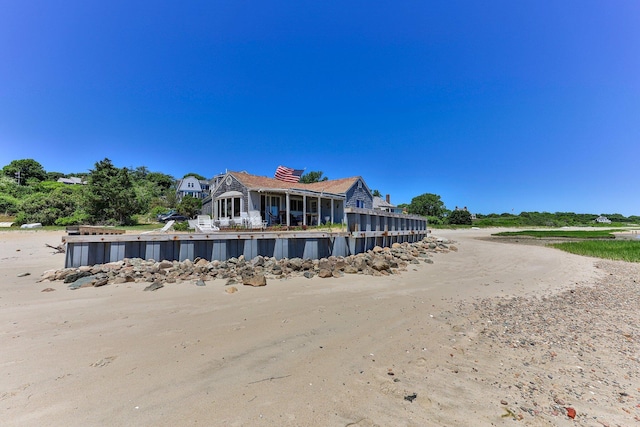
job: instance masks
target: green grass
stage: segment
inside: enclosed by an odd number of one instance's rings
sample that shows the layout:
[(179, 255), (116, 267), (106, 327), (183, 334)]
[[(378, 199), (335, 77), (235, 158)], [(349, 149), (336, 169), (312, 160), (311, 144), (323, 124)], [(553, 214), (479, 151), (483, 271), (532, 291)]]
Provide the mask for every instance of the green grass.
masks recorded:
[(585, 240), (587, 241), (567, 242), (553, 244), (549, 245), (564, 251), (579, 255), (616, 260), (621, 260), (631, 262), (640, 262), (640, 241), (624, 240), (611, 241), (595, 240)]
[(612, 233), (612, 231), (619, 231), (621, 230), (599, 229), (597, 230), (527, 230), (511, 232), (502, 232), (493, 234), (493, 236), (509, 236), (513, 237), (520, 236), (528, 236), (538, 238), (567, 238), (590, 239), (615, 239), (615, 237)]

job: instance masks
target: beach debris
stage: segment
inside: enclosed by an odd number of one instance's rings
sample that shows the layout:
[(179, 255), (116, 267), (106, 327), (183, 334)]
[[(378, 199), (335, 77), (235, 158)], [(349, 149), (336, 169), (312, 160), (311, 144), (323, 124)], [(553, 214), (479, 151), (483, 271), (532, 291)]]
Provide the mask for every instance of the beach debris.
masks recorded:
[(570, 407), (566, 407), (565, 409), (569, 418), (574, 419), (576, 416), (576, 411), (574, 408)]
[(404, 396), (404, 400), (411, 402), (417, 398), (417, 393), (414, 393), (406, 396)]
[(235, 286), (225, 287), (225, 292), (229, 294), (232, 294), (238, 291), (238, 290)]
[(56, 289), (48, 287), (44, 289), (40, 292), (52, 292), (56, 290)]
[(98, 361), (91, 364), (89, 365), (92, 367), (102, 367), (106, 366), (111, 363), (111, 362), (117, 358), (117, 356), (108, 356), (110, 357), (106, 357)]
[(56, 251), (52, 253), (54, 254), (59, 253), (65, 253), (65, 246), (62, 244), (57, 246), (53, 246), (48, 244), (45, 244), (45, 246), (55, 250)]
[(156, 291), (156, 290), (161, 288), (165, 286), (163, 284), (158, 282), (155, 282), (150, 285), (144, 288), (143, 291)]
[(25, 273), (21, 273), (16, 276), (18, 277), (25, 277), (30, 275), (32, 273), (26, 272)]

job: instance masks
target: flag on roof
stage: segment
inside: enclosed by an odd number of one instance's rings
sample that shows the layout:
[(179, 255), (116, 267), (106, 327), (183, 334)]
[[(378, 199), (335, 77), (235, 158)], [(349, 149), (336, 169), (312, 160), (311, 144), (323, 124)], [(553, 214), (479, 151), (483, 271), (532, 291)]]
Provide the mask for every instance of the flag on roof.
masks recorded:
[(300, 178), (303, 174), (304, 170), (290, 168), (282, 166), (278, 166), (275, 173), (275, 179), (286, 182), (290, 182), (295, 183), (299, 182)]

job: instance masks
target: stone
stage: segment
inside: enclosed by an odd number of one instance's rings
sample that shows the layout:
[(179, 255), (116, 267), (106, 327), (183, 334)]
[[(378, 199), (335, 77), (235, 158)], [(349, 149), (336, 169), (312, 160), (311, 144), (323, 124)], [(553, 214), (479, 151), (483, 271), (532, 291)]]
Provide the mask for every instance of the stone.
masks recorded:
[(156, 290), (161, 288), (165, 286), (163, 284), (158, 282), (155, 282), (150, 285), (144, 288), (143, 291), (156, 291)]
[(303, 272), (303, 275), (305, 278), (310, 279), (314, 277), (315, 275), (316, 274), (312, 271), (308, 271), (310, 270)]
[(386, 260), (382, 259), (378, 259), (374, 260), (371, 266), (374, 270), (381, 271), (390, 269), (390, 265)]
[(94, 288), (95, 287), (99, 287), (103, 286), (108, 285), (108, 279), (107, 277), (103, 277), (98, 279), (93, 283)]
[(197, 285), (195, 286), (206, 286), (205, 280), (204, 282), (202, 279), (198, 279), (200, 280), (197, 280), (195, 284)]
[(91, 276), (91, 273), (88, 271), (77, 271), (79, 272), (68, 274), (64, 279), (64, 283), (72, 283), (83, 277)]
[(257, 275), (249, 276), (244, 276), (242, 281), (244, 285), (256, 287), (266, 286), (267, 282), (266, 283), (266, 278), (264, 275), (260, 274), (255, 274)]
[(226, 293), (231, 294), (238, 292), (238, 289), (234, 286), (229, 286), (231, 287), (226, 287), (225, 290)]
[(95, 281), (97, 280), (95, 276), (84, 276), (86, 277), (81, 277), (76, 280), (70, 284), (69, 283), (68, 289), (73, 290), (83, 287), (91, 287), (93, 286)]
[(158, 263), (158, 268), (161, 269), (168, 269), (173, 267), (173, 262), (166, 260), (164, 260)]
[(320, 269), (318, 273), (318, 277), (323, 278), (333, 277), (332, 271), (328, 269), (323, 268), (321, 269)]
[(358, 269), (351, 265), (347, 265), (343, 270), (345, 274), (356, 274), (358, 273)]

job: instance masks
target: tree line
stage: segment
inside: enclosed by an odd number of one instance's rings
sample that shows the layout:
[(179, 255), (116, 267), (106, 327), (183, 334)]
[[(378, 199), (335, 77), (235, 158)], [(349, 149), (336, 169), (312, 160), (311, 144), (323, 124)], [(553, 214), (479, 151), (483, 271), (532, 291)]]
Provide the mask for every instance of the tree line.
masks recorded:
[[(87, 173), (66, 174), (45, 171), (41, 164), (32, 159), (15, 160), (2, 168), (0, 179), (0, 212), (7, 216), (14, 217), (17, 224), (40, 222), (44, 225), (58, 225), (62, 226), (82, 224), (117, 225), (127, 225), (135, 223), (138, 215), (155, 215), (172, 207), (189, 208), (190, 201), (177, 202), (174, 177), (160, 172), (152, 172), (143, 166), (131, 169), (115, 167), (109, 159), (105, 159), (94, 164), (94, 168)], [(86, 185), (73, 185), (57, 182), (59, 178), (78, 177)]]
[[(58, 172), (46, 172), (40, 163), (32, 159), (15, 160), (2, 168), (0, 175), (0, 214), (14, 218), (17, 224), (40, 222), (44, 225), (57, 225), (62, 226), (84, 224), (109, 225), (132, 225), (143, 215), (150, 219), (171, 208), (188, 217), (193, 217), (201, 209), (201, 200), (187, 196), (178, 201), (175, 177), (159, 172), (153, 172), (144, 166), (133, 168), (118, 168), (107, 158), (95, 164), (89, 172), (66, 175)], [(564, 212), (549, 213), (545, 212), (523, 212), (517, 215), (504, 213), (487, 215), (477, 214), (475, 220), (467, 209), (448, 210), (438, 194), (426, 193), (413, 198), (409, 204), (398, 205), (406, 212), (427, 217), (430, 224), (474, 224), (481, 226), (563, 226), (592, 225), (599, 215)], [(615, 223), (640, 223), (640, 217), (615, 214), (602, 214)], [(311, 171), (302, 176), (301, 182), (315, 182), (327, 180), (322, 171)], [(66, 178), (71, 176), (80, 178), (87, 185), (70, 185), (58, 182), (58, 178)], [(201, 175), (191, 172), (183, 176), (193, 175), (200, 179), (206, 179)], [(373, 190), (373, 196), (382, 196), (378, 190)]]

